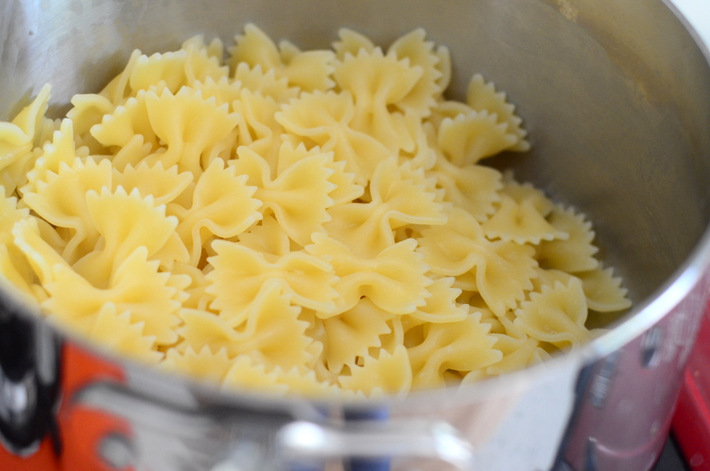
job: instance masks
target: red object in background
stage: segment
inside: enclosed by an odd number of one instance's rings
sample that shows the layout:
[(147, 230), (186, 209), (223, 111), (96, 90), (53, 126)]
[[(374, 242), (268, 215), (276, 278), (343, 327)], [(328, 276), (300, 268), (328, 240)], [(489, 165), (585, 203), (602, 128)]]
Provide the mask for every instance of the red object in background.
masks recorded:
[[(85, 407), (72, 400), (76, 393), (86, 386), (96, 382), (111, 381), (120, 383), (125, 381), (124, 373), (120, 367), (99, 359), (97, 356), (67, 342), (61, 348), (61, 403), (56, 415), (59, 441), (59, 450), (51, 436), (45, 436), (37, 450), (25, 456), (19, 456), (10, 452), (0, 444), (0, 470), (5, 471), (116, 471), (116, 469), (103, 462), (98, 453), (101, 440), (112, 434), (130, 437), (130, 426), (122, 420), (97, 410)], [(130, 467), (120, 471), (131, 471)]]
[(684, 456), (689, 469), (693, 471), (710, 471), (710, 340), (710, 305), (708, 305), (700, 326), (697, 340), (689, 359), (683, 378), (683, 384), (677, 404), (672, 424), (673, 434)]

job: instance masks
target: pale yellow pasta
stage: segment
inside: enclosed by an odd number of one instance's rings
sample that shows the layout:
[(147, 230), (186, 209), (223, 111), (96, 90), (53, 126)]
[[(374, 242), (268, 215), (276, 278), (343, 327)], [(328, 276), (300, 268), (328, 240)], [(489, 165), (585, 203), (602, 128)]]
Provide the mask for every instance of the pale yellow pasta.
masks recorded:
[(394, 394), (406, 394), (412, 386), (413, 379), (408, 350), (399, 344), (391, 353), (386, 350), (380, 350), (378, 357), (368, 356), (363, 365), (353, 367), (350, 375), (344, 375), (339, 378), (339, 385), (346, 389), (361, 392), (367, 395)]
[(406, 96), (399, 101), (396, 106), (405, 113), (410, 113), (423, 117), (429, 116), (431, 109), (436, 103), (436, 99), (443, 93), (441, 79), (443, 75), (439, 63), (441, 59), (434, 51), (435, 46), (433, 42), (425, 40), (426, 34), (424, 30), (420, 28), (397, 39), (388, 49), (388, 54), (393, 55), (400, 59), (408, 59), (411, 66), (421, 67), (422, 73), (418, 82), (409, 92)]
[(449, 160), (456, 165), (462, 166), (476, 163), (483, 158), (495, 155), (514, 146), (516, 142), (516, 137), (508, 132), (506, 123), (498, 123), (495, 114), (489, 114), (487, 110), (481, 111), (471, 111), (465, 114), (460, 114), (453, 118), (444, 118), (439, 128), (437, 138), (438, 146)]
[(381, 348), (381, 336), (390, 333), (390, 328), (386, 323), (393, 315), (377, 306), (366, 298), (357, 303), (354, 307), (338, 315), (323, 320), (323, 324), (327, 341), (325, 353), (329, 370), (340, 374), (344, 365), (353, 368), (358, 357), (367, 357), (370, 348)]
[(239, 62), (235, 67), (232, 75), (233, 79), (230, 83), (234, 86), (247, 90), (260, 93), (264, 96), (272, 98), (277, 103), (281, 104), (299, 96), (300, 90), (296, 87), (290, 86), (287, 79), (277, 77), (275, 71), (271, 69), (264, 70), (259, 64), (252, 68), (246, 62)]
[(423, 171), (412, 171), (408, 165), (399, 165), (393, 158), (380, 164), (370, 182), (370, 202), (352, 202), (334, 206), (330, 211), (333, 220), (324, 225), (330, 234), (338, 240), (350, 246), (355, 253), (367, 256), (375, 255), (395, 243), (393, 230), (406, 225), (438, 225), (446, 221), (433, 180), (427, 178)]
[(440, 157), (430, 172), (435, 179), (438, 186), (444, 190), (444, 200), (451, 202), (454, 206), (462, 209), (471, 215), (479, 222), (485, 222), (495, 210), (496, 204), (501, 200), (502, 175), (495, 169), (479, 165), (458, 166), (445, 159)]
[(499, 207), (495, 213), (482, 224), (482, 228), (488, 239), (500, 239), (504, 241), (513, 241), (519, 244), (531, 243), (535, 245), (539, 244), (541, 240), (569, 239), (569, 234), (552, 226), (530, 201), (517, 202), (511, 197), (504, 195), (499, 203)]
[(356, 31), (346, 28), (341, 28), (338, 32), (339, 40), (333, 43), (333, 49), (336, 53), (337, 59), (342, 61), (347, 54), (354, 56), (358, 54), (362, 48), (364, 50), (368, 53), (371, 53), (375, 50), (376, 46), (370, 39)]
[(301, 52), (290, 43), (283, 43), (279, 49), (266, 34), (254, 25), (250, 24), (245, 27), (243, 34), (236, 37), (236, 45), (231, 52), (232, 67), (236, 67), (240, 63), (246, 63), (251, 67), (260, 66), (266, 70), (274, 70), (276, 74), (287, 79), (290, 85), (297, 87), (304, 91), (325, 90), (332, 88), (333, 84), (332, 75), (334, 52), (327, 50)]
[(32, 149), (41, 146), (45, 141), (46, 128), (52, 129), (52, 124), (45, 117), (50, 97), (50, 87), (45, 85), (31, 104), (23, 109), (11, 122), (0, 122), (0, 181), (8, 194), (12, 193), (25, 182), (27, 172), (31, 167), (36, 157)]
[(587, 300), (587, 304), (590, 310), (601, 312), (614, 312), (629, 308), (631, 304), (627, 297), (627, 290), (621, 286), (622, 280), (614, 275), (612, 268), (604, 268), (600, 266), (595, 269), (584, 272), (578, 272), (574, 274), (582, 281), (582, 286)]
[(323, 151), (333, 151), (335, 160), (346, 162), (346, 170), (355, 174), (357, 183), (364, 186), (372, 176), (380, 163), (388, 159), (391, 155), (387, 148), (374, 137), (355, 129), (353, 122), (355, 111), (352, 95), (346, 92), (336, 93), (325, 93), (303, 94), (297, 99), (292, 101), (276, 114), (276, 119), (287, 131), (291, 137), (286, 138), (311, 146), (318, 145)]
[(158, 147), (158, 139), (155, 132), (151, 126), (146, 103), (146, 90), (140, 90), (136, 96), (132, 96), (122, 104), (116, 107), (111, 113), (103, 115), (101, 121), (90, 128), (91, 135), (102, 145), (107, 148), (114, 146), (123, 147), (138, 135), (142, 136), (143, 143), (150, 144), (150, 149), (155, 151)]
[(599, 266), (599, 261), (595, 258), (598, 248), (593, 245), (594, 234), (589, 221), (585, 220), (583, 215), (577, 214), (571, 208), (555, 207), (547, 218), (551, 225), (559, 230), (568, 234), (566, 239), (559, 238), (549, 241), (543, 241), (539, 244), (537, 257), (541, 268), (555, 269), (572, 273), (587, 271), (595, 269)]
[(46, 118), (50, 94), (49, 85), (11, 122), (0, 122), (0, 277), (50, 318), (114, 351), (160, 368), (219, 383), (221, 387), (266, 390), (271, 393), (356, 398), (474, 382), (544, 361), (560, 350), (576, 346), (600, 334), (584, 326), (588, 318), (630, 307), (621, 279), (600, 263), (590, 222), (576, 211), (554, 203), (541, 191), (481, 162), (502, 151), (523, 151), (530, 148), (522, 122), (504, 94), (477, 74), (469, 82), (465, 103), (443, 95), (452, 77), (449, 50), (428, 40), (423, 29), (414, 30), (385, 47), (352, 30), (341, 29), (331, 49), (304, 51), (290, 41), (275, 42), (255, 25), (248, 25), (227, 51), (219, 39), (189, 38), (179, 49), (149, 56), (134, 50), (125, 67), (101, 92), (75, 95), (65, 120)]
[(466, 103), (475, 110), (480, 111), (484, 110), (495, 115), (498, 123), (505, 124), (507, 132), (516, 136), (516, 141), (513, 145), (510, 150), (521, 151), (529, 150), (530, 146), (526, 139), (527, 132), (522, 127), (522, 119), (515, 115), (515, 106), (507, 102), (505, 93), (496, 91), (493, 83), (486, 83), (481, 74), (474, 74), (469, 83), (466, 96)]
[[(320, 152), (309, 152), (302, 148), (293, 149), (287, 142), (280, 147), (277, 166), (282, 170), (274, 175), (266, 161), (250, 148), (242, 147), (237, 151), (238, 157), (231, 166), (238, 174), (248, 176), (247, 183), (256, 187), (255, 198), (261, 202), (261, 211), (273, 213), (282, 228), (292, 240), (305, 247), (310, 241), (312, 232), (322, 232), (323, 224), (331, 219), (327, 209), (334, 205), (329, 193), (337, 188), (330, 180), (333, 170), (332, 154)], [(281, 161), (288, 161), (291, 165), (282, 165)]]
[(428, 324), (424, 326), (423, 342), (408, 348), (409, 359), (413, 373), (413, 385), (421, 387), (444, 386), (444, 379), (442, 372), (447, 370), (463, 372), (468, 372), (484, 368), (499, 361), (502, 357), (502, 353), (493, 347), (496, 339), (489, 334), (490, 326), (482, 322), (479, 313), (472, 313), (464, 320), (447, 324)]
[(371, 54), (362, 49), (354, 56), (347, 54), (343, 60), (337, 64), (333, 73), (338, 89), (351, 93), (354, 104), (354, 112), (351, 125), (355, 129), (372, 136), (392, 152), (412, 150), (414, 144), (406, 128), (404, 113), (400, 111), (392, 111), (391, 107), (401, 107), (409, 95), (414, 92), (423, 74), (421, 66), (411, 65), (409, 59), (399, 59), (393, 55), (386, 55), (377, 47)]

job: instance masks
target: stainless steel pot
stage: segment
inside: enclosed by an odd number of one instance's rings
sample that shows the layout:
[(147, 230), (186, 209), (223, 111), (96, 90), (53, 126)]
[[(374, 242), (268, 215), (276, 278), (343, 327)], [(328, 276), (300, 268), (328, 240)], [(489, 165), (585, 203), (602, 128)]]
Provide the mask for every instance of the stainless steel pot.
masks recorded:
[(415, 0), (401, 1), (355, 0), (329, 1), (155, 0), (7, 0), (0, 3), (0, 118), (10, 118), (46, 81), (54, 84), (53, 111), (61, 114), (73, 93), (98, 90), (121, 67), (134, 47), (148, 53), (176, 48), (187, 37), (200, 33), (228, 41), (249, 20), (275, 38), (287, 38), (303, 48), (329, 46), (340, 26), (349, 26), (384, 44), (416, 27), (423, 26), (432, 40), (450, 47), (454, 63), (453, 94), (461, 94), (470, 75), (479, 71), (505, 91), (524, 119), (534, 147), (530, 156), (502, 157), (495, 162), (513, 167), (520, 178), (534, 182), (556, 198), (582, 209), (594, 223), (604, 258), (619, 268), (636, 306), (629, 313), (611, 322), (609, 332), (589, 344), (538, 367), (458, 389), (414, 393), (406, 399), (389, 398), (353, 403), (281, 399), (245, 392), (223, 392), (207, 384), (156, 372), (107, 353), (43, 321), (6, 290), (0, 298), (0, 469), (272, 470), (281, 469), (320, 469), (325, 464), (365, 470), (455, 468), (477, 470), (642, 470), (651, 468), (665, 440), (681, 373), (710, 289), (710, 72), (707, 49), (698, 45), (686, 24), (660, 0)]

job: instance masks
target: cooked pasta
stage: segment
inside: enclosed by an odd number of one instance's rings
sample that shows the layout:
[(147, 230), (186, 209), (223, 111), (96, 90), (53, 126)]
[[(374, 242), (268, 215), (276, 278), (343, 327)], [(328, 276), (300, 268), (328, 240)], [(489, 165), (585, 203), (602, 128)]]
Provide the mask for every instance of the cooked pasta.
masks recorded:
[(584, 326), (589, 317), (626, 309), (630, 305), (620, 279), (599, 260), (591, 224), (582, 214), (548, 199), (541, 191), (480, 162), (503, 151), (527, 151), (530, 147), (522, 122), (504, 94), (476, 73), (462, 102), (443, 97), (452, 73), (448, 50), (429, 41), (421, 28), (402, 36), (385, 49), (358, 32), (342, 29), (331, 49), (304, 51), (286, 41), (277, 44), (255, 25), (247, 25), (228, 50), (220, 40), (189, 39), (177, 50), (149, 56), (134, 50), (125, 68), (101, 92), (76, 95), (65, 119), (55, 120), (45, 117), (51, 93), (48, 85), (12, 121), (0, 123), (0, 270), (3, 280), (50, 318), (116, 352), (162, 368), (217, 382), (224, 387), (267, 390), (275, 394), (370, 396), (467, 383), (520, 369), (591, 339), (599, 333)]

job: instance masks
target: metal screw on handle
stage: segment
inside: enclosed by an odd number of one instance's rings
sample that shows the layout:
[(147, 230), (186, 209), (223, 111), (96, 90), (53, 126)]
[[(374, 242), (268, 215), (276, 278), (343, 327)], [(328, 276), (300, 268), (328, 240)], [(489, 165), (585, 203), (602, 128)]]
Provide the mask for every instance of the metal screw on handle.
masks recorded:
[(446, 422), (416, 421), (363, 421), (339, 427), (304, 421), (297, 421), (285, 425), (278, 433), (276, 439), (277, 452), (285, 462), (316, 461), (338, 458), (403, 458), (434, 459), (446, 462), (462, 471), (474, 471), (474, 455), (472, 445), (460, 436), (457, 430)]

